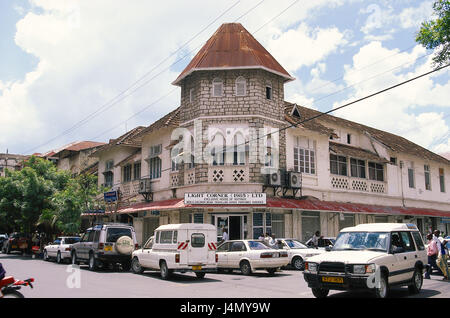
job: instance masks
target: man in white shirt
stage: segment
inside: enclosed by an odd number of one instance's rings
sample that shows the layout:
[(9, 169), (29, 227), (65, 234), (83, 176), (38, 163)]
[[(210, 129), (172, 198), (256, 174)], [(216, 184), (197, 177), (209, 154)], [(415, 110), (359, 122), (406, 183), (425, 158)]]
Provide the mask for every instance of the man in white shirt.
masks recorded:
[(312, 238), (312, 241), (313, 247), (318, 248), (318, 241), (320, 237), (320, 232), (318, 231), (317, 230)]
[(433, 240), (435, 241), (438, 248), (438, 255), (436, 263), (441, 270), (444, 276), (444, 280), (449, 280), (450, 275), (449, 272), (447, 261), (448, 257), (447, 253), (448, 253), (445, 248), (445, 244), (447, 243), (441, 236), (440, 238), (440, 233), (439, 229), (434, 231)]
[(222, 241), (227, 241), (229, 238), (226, 228), (223, 229), (222, 237)]

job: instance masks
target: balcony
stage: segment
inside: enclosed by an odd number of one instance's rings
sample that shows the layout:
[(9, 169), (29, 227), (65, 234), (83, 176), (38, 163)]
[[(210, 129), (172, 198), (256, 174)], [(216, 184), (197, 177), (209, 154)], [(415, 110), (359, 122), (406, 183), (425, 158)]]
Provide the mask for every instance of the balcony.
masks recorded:
[(210, 166), (208, 169), (208, 183), (249, 183), (249, 167), (242, 165), (237, 165), (235, 166)]
[(371, 193), (387, 193), (387, 183), (378, 181), (357, 178), (353, 178), (344, 176), (331, 176), (331, 187), (334, 189), (350, 191), (355, 191)]

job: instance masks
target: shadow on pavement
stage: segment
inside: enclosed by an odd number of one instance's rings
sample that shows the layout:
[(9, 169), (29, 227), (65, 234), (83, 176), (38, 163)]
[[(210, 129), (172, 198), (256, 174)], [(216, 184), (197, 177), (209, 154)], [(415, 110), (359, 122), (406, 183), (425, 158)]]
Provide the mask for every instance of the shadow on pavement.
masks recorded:
[[(406, 286), (405, 288), (394, 288), (390, 289), (389, 293), (388, 298), (426, 298), (433, 297), (442, 293), (438, 291), (426, 289), (422, 289), (419, 294), (411, 295), (408, 290)], [(342, 292), (331, 295), (327, 298), (375, 298), (374, 293), (369, 291), (361, 291), (359, 292)]]

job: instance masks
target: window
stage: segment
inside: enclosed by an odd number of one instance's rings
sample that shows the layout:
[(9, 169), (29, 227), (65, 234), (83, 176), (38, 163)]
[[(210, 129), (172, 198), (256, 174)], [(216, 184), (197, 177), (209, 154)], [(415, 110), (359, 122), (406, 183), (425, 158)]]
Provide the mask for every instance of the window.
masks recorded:
[(375, 163), (371, 162), (368, 163), (369, 171), (369, 179), (371, 180), (380, 181), (384, 181), (384, 168), (382, 164)]
[(415, 249), (414, 241), (412, 240), (411, 233), (409, 232), (400, 232), (400, 234), (402, 241), (402, 246), (405, 250), (405, 252), (413, 252), (417, 249)]
[(236, 96), (245, 96), (246, 94), (246, 81), (244, 77), (238, 77), (236, 80), (236, 88), (235, 86), (236, 92)]
[(176, 244), (177, 242), (178, 231), (174, 231), (173, 234), (172, 243)]
[(347, 134), (347, 144), (351, 144), (351, 134)]
[(195, 167), (195, 146), (194, 139), (191, 135), (190, 142), (190, 162), (188, 164), (188, 169), (191, 169)]
[(277, 237), (284, 237), (285, 229), (284, 214), (276, 213), (278, 214), (272, 214), (272, 227), (271, 232)]
[(213, 89), (212, 87), (213, 93), (213, 97), (221, 97), (223, 93), (223, 81), (219, 78), (215, 78), (212, 83)]
[(347, 227), (353, 227), (355, 224), (355, 218), (353, 214), (343, 214), (343, 217), (342, 220), (340, 216), (339, 220), (339, 230), (340, 230)]
[(174, 148), (176, 149), (172, 149), (171, 153), (173, 156), (171, 162), (172, 165), (171, 170), (174, 171), (178, 171), (183, 163), (181, 154), (183, 153), (183, 149), (181, 148)]
[(272, 226), (271, 213), (253, 213), (253, 238), (257, 240), (260, 236), (264, 236), (265, 233), (271, 235), (272, 231)]
[(113, 181), (114, 175), (111, 171), (107, 171), (109, 172), (104, 173), (105, 187), (112, 187), (113, 185)]
[(225, 161), (226, 148), (225, 150), (226, 145), (225, 138), (219, 133), (217, 133), (212, 141), (212, 147), (211, 151), (212, 161), (213, 159), (212, 165), (224, 165)]
[(413, 235), (416, 244), (419, 250), (425, 250), (425, 247), (421, 236), (419, 232), (412, 232), (412, 237)]
[(246, 247), (244, 243), (240, 241), (236, 242), (232, 242), (231, 248), (230, 252), (236, 251), (240, 252), (241, 251), (246, 251)]
[(161, 231), (160, 238), (160, 243), (163, 244), (170, 244), (172, 243), (172, 239), (173, 231)]
[(412, 161), (411, 164), (408, 168), (408, 178), (409, 188), (415, 188), (415, 184), (414, 171), (414, 167)]
[(191, 245), (193, 248), (197, 248), (204, 247), (205, 245), (205, 235), (200, 233), (195, 233), (191, 235)]
[(131, 238), (132, 238), (131, 229), (129, 228), (108, 228), (107, 233), (106, 242), (113, 242), (113, 243), (117, 241), (117, 239), (123, 236), (127, 236)]
[(273, 155), (271, 149), (272, 142), (272, 138), (271, 135), (269, 135), (265, 138), (267, 138), (267, 147), (266, 149), (267, 151), (265, 155), (264, 161), (264, 165), (267, 167), (272, 167), (273, 165)]
[(131, 170), (132, 172), (131, 167), (133, 166), (129, 165), (127, 165), (123, 167), (123, 182), (127, 182), (131, 181)]
[(445, 191), (445, 185), (444, 170), (443, 168), (439, 168), (439, 178), (440, 186), (440, 190), (443, 194)]
[(240, 133), (236, 133), (234, 137), (233, 161), (234, 166), (235, 165), (244, 165), (245, 163), (245, 140), (242, 134)]
[(267, 86), (266, 84), (266, 99), (271, 100), (272, 98), (272, 88), (269, 83)]
[(343, 156), (341, 156), (330, 154), (330, 170), (331, 174), (333, 174), (347, 176), (347, 158)]
[(315, 167), (315, 142), (311, 140), (297, 137), (297, 147), (294, 147), (294, 171), (310, 174), (316, 174)]
[(155, 145), (150, 147), (150, 157), (153, 157), (158, 155), (161, 154), (162, 150), (162, 144), (158, 144), (160, 145)]
[(193, 103), (194, 99), (194, 89), (190, 89), (189, 92), (189, 99), (190, 103)]
[(229, 248), (231, 243), (230, 242), (226, 242), (228, 243), (225, 243), (221, 245), (217, 248), (217, 252), (222, 252), (229, 251)]
[(150, 179), (156, 179), (161, 177), (161, 159), (158, 157), (154, 157), (149, 160), (150, 172)]
[(397, 158), (395, 157), (390, 157), (390, 163), (394, 165), (397, 165)]
[(351, 158), (350, 157), (351, 172), (351, 176), (353, 177), (362, 178), (366, 178), (366, 167), (365, 162), (366, 161), (357, 159)]
[(146, 249), (152, 249), (154, 240), (153, 236), (152, 238), (149, 238), (147, 242), (145, 244), (143, 248)]
[(428, 165), (424, 165), (425, 184), (426, 191), (427, 190), (431, 190), (431, 183), (430, 170), (430, 166)]
[(134, 180), (136, 180), (141, 178), (141, 163), (139, 162), (134, 164)]
[(106, 160), (105, 167), (106, 165), (105, 171), (112, 170), (114, 165), (114, 161), (112, 160), (108, 160), (107, 162)]
[(203, 213), (192, 213), (194, 214), (189, 214), (189, 223), (196, 223), (203, 224), (204, 217)]

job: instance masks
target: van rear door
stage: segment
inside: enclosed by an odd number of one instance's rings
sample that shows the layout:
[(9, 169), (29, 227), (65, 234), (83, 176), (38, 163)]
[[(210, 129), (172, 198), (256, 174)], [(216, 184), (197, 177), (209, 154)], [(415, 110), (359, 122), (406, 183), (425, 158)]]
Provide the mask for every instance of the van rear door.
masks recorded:
[(190, 242), (189, 245), (189, 250), (187, 254), (187, 261), (188, 265), (195, 265), (206, 264), (208, 255), (208, 247), (206, 243), (206, 237), (205, 233), (197, 230), (188, 230), (188, 238)]

